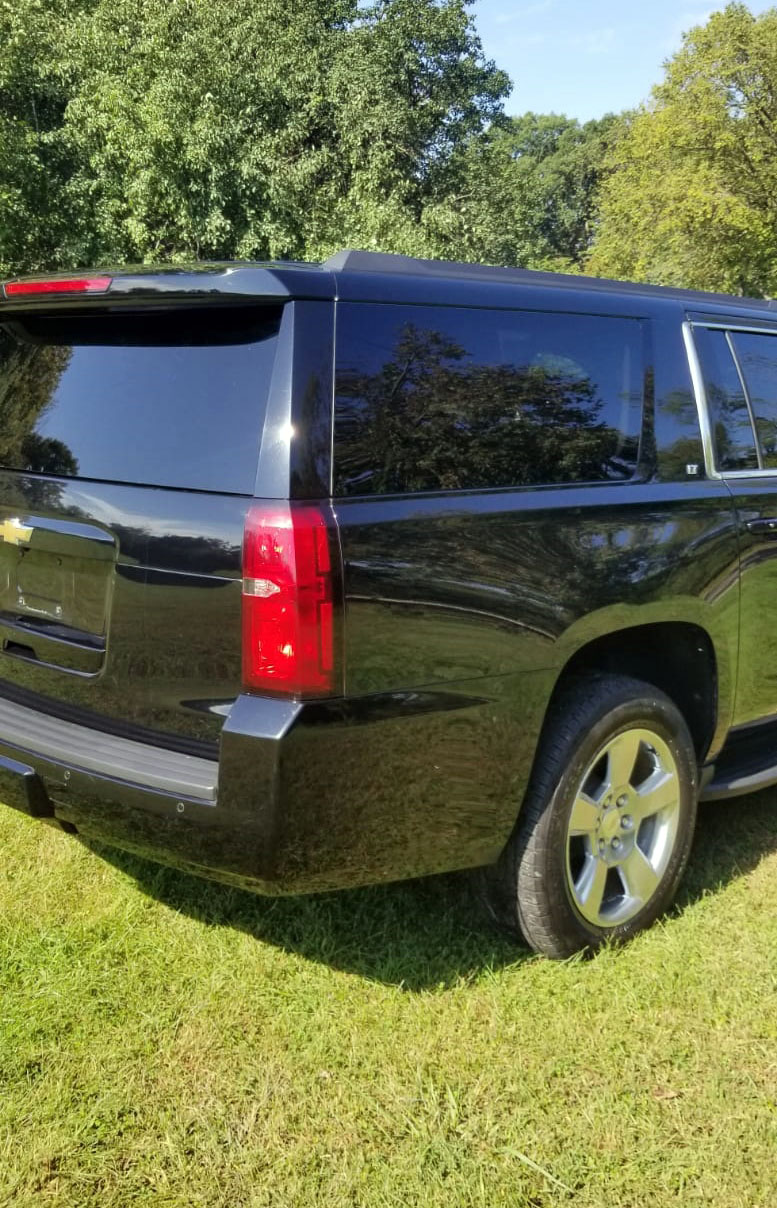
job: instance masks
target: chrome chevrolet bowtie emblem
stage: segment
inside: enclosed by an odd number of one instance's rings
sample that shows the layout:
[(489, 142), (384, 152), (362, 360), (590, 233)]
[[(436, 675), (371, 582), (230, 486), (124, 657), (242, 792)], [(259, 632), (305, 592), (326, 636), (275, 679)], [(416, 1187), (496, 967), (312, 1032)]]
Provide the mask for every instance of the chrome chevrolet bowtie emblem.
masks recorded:
[(17, 546), (23, 543), (29, 542), (34, 531), (33, 526), (24, 526), (18, 518), (9, 518), (4, 521), (0, 528), (0, 536), (4, 542)]

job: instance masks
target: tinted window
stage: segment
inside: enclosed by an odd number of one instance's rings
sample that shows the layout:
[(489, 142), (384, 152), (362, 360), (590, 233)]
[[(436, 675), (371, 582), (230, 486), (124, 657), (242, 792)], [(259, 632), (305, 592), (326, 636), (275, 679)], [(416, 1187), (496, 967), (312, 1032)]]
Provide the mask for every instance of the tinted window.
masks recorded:
[(338, 312), (335, 456), (335, 492), (341, 494), (404, 492), (628, 479), (635, 473), (641, 424), (643, 385), (642, 328), (638, 320), (577, 315), (378, 305), (342, 304)]
[(694, 328), (694, 337), (702, 368), (710, 420), (715, 447), (716, 466), (721, 470), (736, 470), (757, 468), (758, 463), (752, 426), (742, 385), (725, 331)]
[(732, 332), (732, 339), (748, 393), (753, 414), (764, 468), (777, 468), (777, 336), (736, 332)]
[(108, 315), (37, 317), (0, 329), (0, 465), (30, 472), (253, 494), (259, 445), (280, 313), (240, 309), (126, 316)]

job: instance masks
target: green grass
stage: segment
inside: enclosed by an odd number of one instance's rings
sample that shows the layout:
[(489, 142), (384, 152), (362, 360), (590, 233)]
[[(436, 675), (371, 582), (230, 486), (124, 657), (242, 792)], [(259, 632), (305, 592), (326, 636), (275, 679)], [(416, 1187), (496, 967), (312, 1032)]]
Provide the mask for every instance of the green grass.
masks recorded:
[(276, 1206), (541, 1206), (563, 1204), (625, 1208), (656, 1205), (773, 1206), (777, 1136), (777, 796), (773, 793), (705, 809), (690, 874), (675, 914), (625, 948), (559, 965), (534, 958), (488, 929), (453, 878), (306, 899), (262, 900), (81, 843), (7, 811), (0, 814), (0, 1205), (123, 1208), (133, 1205)]

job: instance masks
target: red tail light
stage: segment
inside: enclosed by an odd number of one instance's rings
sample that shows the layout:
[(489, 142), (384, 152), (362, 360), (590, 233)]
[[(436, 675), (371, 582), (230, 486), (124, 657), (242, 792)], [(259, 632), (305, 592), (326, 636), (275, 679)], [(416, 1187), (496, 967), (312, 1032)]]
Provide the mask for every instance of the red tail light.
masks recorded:
[(6, 298), (37, 295), (80, 294), (91, 294), (107, 292), (112, 282), (112, 278), (108, 276), (94, 276), (63, 279), (16, 281), (4, 284), (4, 291)]
[(315, 503), (270, 503), (252, 506), (246, 520), (243, 560), (243, 684), (250, 689), (303, 697), (331, 695), (337, 691), (335, 624), (335, 575), (332, 555), (332, 514)]

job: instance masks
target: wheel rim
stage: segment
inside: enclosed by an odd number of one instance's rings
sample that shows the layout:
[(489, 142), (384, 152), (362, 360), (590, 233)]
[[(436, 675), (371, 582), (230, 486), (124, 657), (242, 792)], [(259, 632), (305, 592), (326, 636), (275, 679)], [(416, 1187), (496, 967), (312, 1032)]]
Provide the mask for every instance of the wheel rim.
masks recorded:
[(680, 815), (680, 783), (677, 764), (667, 743), (656, 733), (646, 728), (630, 728), (609, 739), (593, 758), (580, 782), (571, 807), (567, 829), (566, 858), (567, 883), (577, 909), (586, 921), (600, 928), (612, 928), (629, 921), (641, 911), (655, 895), (674, 850)]

